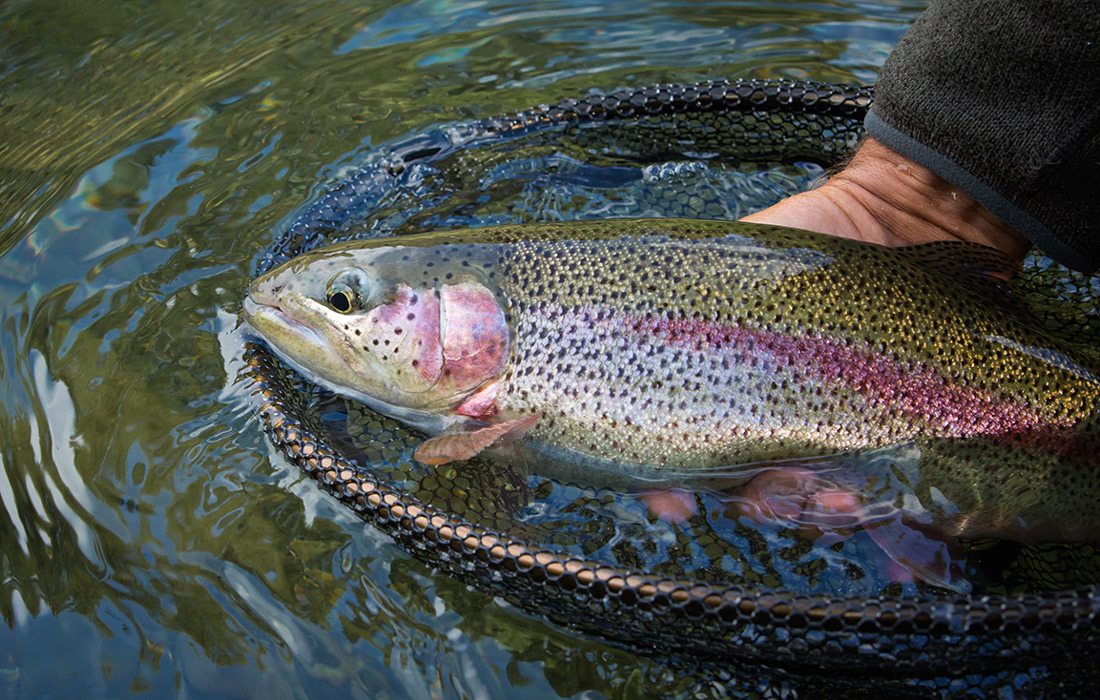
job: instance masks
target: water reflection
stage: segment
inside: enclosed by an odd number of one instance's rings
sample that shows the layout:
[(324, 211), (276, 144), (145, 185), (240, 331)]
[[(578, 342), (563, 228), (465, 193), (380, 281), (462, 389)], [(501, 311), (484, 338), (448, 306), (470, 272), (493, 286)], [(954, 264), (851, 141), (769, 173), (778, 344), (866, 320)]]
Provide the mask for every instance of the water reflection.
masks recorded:
[(506, 696), (518, 688), (533, 696), (689, 691), (694, 682), (653, 663), (526, 616), (421, 565), (327, 499), (288, 466), (270, 457), (222, 338), (232, 328), (252, 262), (279, 223), (376, 144), (433, 123), (506, 111), (589, 88), (730, 75), (786, 75), (855, 82), (871, 80), (881, 57), (919, 8), (912, 4), (786, 3), (615, 3), (594, 14), (582, 3), (541, 6), (494, 2), (389, 3), (157, 1), (139, 6), (88, 0), (77, 3), (13, 2), (0, 13), (0, 389), (0, 553), (4, 583), (0, 596), (0, 686), (6, 694), (116, 696), (127, 692), (276, 695)]

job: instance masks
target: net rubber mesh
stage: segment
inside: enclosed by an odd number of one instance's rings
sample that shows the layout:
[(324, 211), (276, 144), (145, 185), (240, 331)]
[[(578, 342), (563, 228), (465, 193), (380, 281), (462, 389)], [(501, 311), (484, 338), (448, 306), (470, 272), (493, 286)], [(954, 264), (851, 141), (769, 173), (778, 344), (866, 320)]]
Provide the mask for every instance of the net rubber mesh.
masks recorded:
[[(654, 518), (644, 495), (559, 483), (487, 459), (427, 468), (410, 457), (424, 437), (379, 414), (308, 384), (256, 342), (246, 348), (247, 369), (257, 387), (259, 415), (275, 447), (323, 488), (421, 559), (536, 614), (683, 665), (735, 695), (757, 695), (761, 686), (778, 683), (796, 695), (828, 690), (858, 697), (862, 678), (904, 689), (991, 694), (1041, 687), (1072, 695), (1094, 683), (1098, 674), (1086, 660), (1097, 649), (1098, 557), (1092, 545), (1025, 546), (995, 541), (960, 542), (980, 584), (967, 594), (888, 576), (889, 564), (865, 537), (823, 544), (789, 529), (748, 525), (721, 493), (675, 492), (686, 505), (683, 518)], [(474, 123), (443, 125), (392, 143), (367, 156), (363, 165), (302, 211), (258, 262), (259, 273), (315, 247), (343, 240), (488, 224), (622, 216), (663, 216), (734, 219), (811, 184), (857, 145), (872, 89), (770, 79), (650, 87), (568, 100)], [(1097, 283), (1034, 255), (1020, 287), (1061, 331), (1071, 331), (1093, 346)]]

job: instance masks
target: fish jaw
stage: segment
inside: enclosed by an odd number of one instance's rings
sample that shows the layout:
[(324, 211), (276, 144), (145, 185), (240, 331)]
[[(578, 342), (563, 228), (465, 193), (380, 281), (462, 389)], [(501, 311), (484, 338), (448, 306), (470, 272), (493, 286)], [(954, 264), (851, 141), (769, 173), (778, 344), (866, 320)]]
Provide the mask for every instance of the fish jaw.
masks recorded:
[(258, 298), (250, 294), (243, 302), (242, 315), (245, 324), (293, 367), (312, 381), (327, 386), (332, 384), (316, 370), (316, 357), (322, 353), (310, 349), (323, 347), (325, 340), (319, 333), (309, 326), (298, 322), (270, 299)]

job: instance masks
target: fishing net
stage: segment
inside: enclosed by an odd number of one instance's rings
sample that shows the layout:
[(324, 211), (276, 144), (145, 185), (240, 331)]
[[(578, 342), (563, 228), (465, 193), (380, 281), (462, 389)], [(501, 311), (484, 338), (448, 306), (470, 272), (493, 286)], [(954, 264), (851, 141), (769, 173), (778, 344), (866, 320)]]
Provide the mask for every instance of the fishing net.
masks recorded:
[[(989, 692), (1044, 686), (1068, 695), (1084, 691), (1097, 675), (1085, 659), (1097, 649), (1097, 554), (1091, 545), (1028, 545), (991, 541), (958, 542), (971, 582), (969, 592), (950, 591), (905, 576), (859, 527), (827, 533), (745, 516), (752, 502), (731, 493), (704, 489), (615, 490), (560, 482), (488, 458), (430, 468), (411, 459), (422, 436), (379, 414), (308, 384), (256, 342), (246, 348), (247, 367), (257, 386), (259, 414), (274, 445), (324, 489), (417, 556), (527, 610), (607, 639), (687, 664), (739, 696), (757, 694), (759, 676), (806, 693), (828, 689), (858, 696), (866, 678), (902, 689)], [(381, 148), (326, 194), (307, 206), (258, 262), (259, 273), (320, 245), (346, 240), (489, 224), (615, 217), (679, 217), (735, 219), (812, 184), (857, 145), (872, 89), (776, 79), (658, 86), (543, 105), (510, 116), (433, 128)], [(1087, 346), (1095, 325), (1096, 282), (1033, 255), (1021, 286), (1060, 331), (1073, 330)]]

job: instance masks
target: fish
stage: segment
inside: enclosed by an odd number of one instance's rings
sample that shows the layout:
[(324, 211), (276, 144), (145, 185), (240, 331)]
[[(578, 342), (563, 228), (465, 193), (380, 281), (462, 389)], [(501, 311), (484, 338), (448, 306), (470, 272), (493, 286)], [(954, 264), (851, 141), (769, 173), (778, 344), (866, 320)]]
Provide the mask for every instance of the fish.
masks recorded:
[[(956, 241), (893, 249), (796, 229), (740, 222), (675, 219), (610, 219), (597, 221), (504, 225), (347, 242), (309, 252), (253, 280), (242, 313), (252, 331), (307, 379), (426, 433), (414, 457), (425, 464), (445, 464), (492, 452), (566, 465), (575, 480), (613, 473), (657, 484), (695, 475), (777, 474), (775, 466), (798, 462), (796, 475), (813, 474), (818, 463), (831, 488), (809, 487), (837, 503), (836, 490), (856, 492), (899, 478), (922, 503), (918, 514), (949, 535), (1039, 541), (1090, 541), (1100, 537), (1100, 419), (1100, 379), (1087, 343), (1049, 330), (1007, 283), (1017, 268), (994, 249)], [(918, 456), (871, 473), (835, 457), (899, 448)]]

